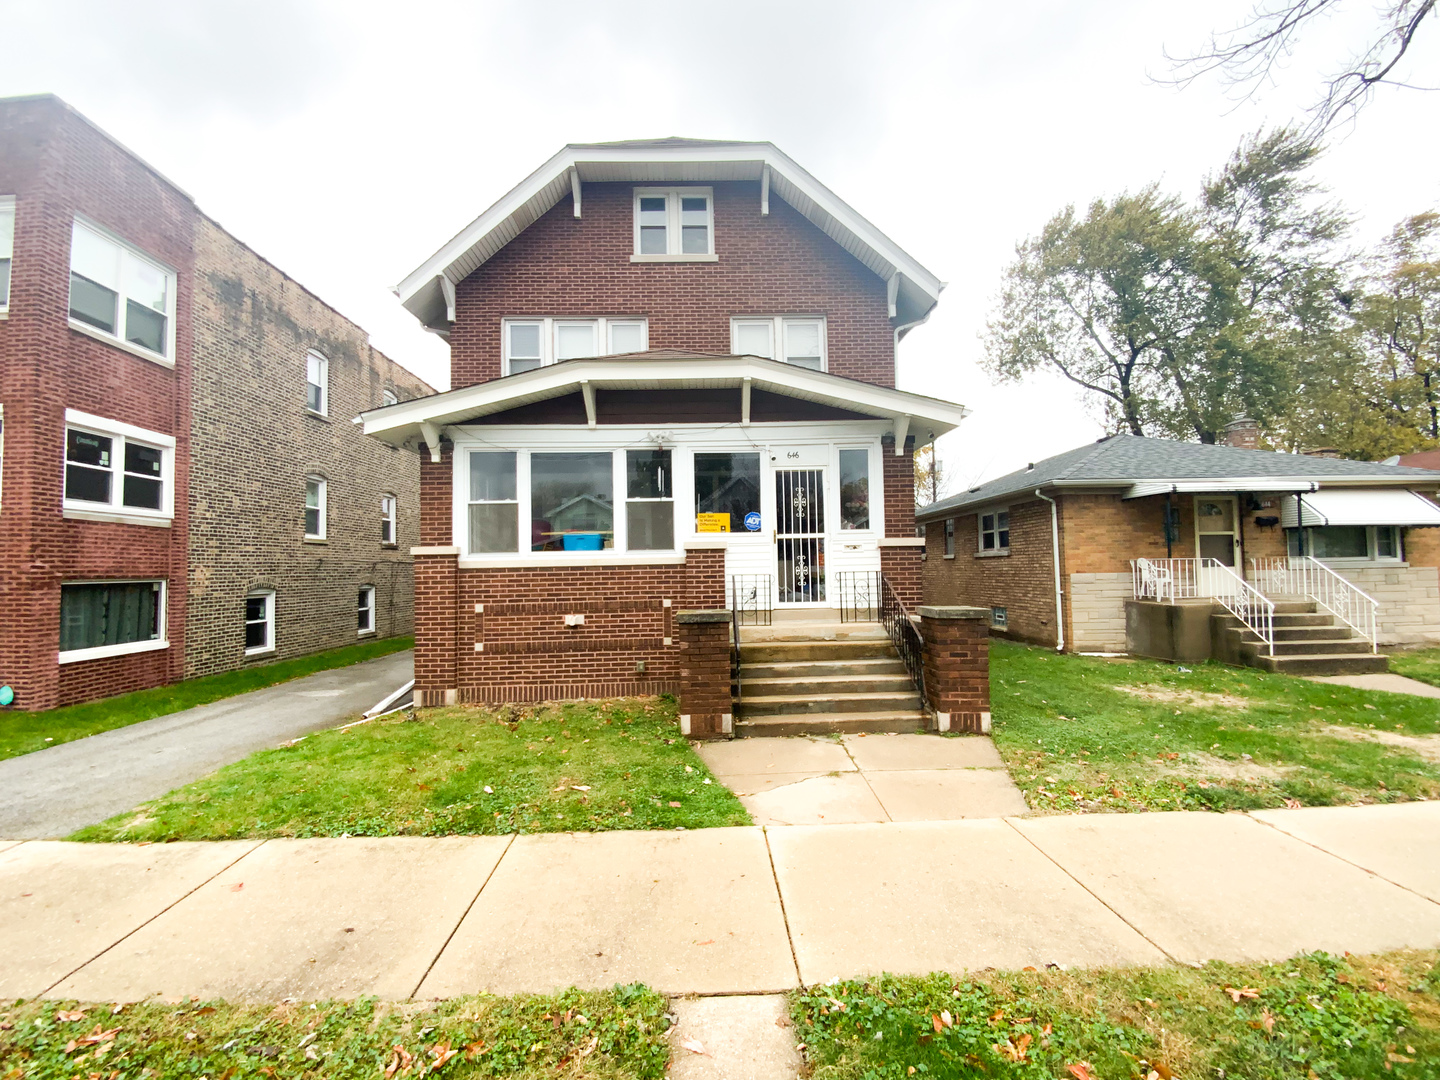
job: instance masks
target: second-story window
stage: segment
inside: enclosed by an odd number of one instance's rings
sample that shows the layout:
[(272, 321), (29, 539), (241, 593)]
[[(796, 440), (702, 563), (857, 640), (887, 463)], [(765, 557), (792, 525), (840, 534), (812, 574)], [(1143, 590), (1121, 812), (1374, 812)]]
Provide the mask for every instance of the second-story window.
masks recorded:
[(768, 317), (736, 317), (731, 320), (732, 352), (737, 355), (750, 355), (782, 360), (795, 366), (822, 371), (827, 369), (826, 322), (823, 317), (805, 316), (772, 316)]
[(8, 310), (9, 301), (15, 215), (14, 199), (9, 197), (0, 197), (0, 313)]
[(636, 188), (634, 208), (634, 252), (637, 259), (711, 259), (714, 255), (713, 195), (711, 188), (683, 187), (679, 188)]
[(306, 357), (306, 406), (309, 411), (321, 415), (328, 415), (328, 361), (324, 356), (312, 351)]
[(75, 221), (72, 234), (69, 316), (72, 323), (95, 330), (167, 361), (172, 352), (175, 274), (149, 257), (94, 228)]
[(503, 320), (504, 374), (517, 375), (559, 361), (615, 354), (642, 352), (647, 348), (647, 319), (604, 317), (600, 318), (513, 318)]
[(396, 520), (396, 496), (389, 494), (381, 495), (381, 543), (385, 545), (393, 545), (397, 543)]
[(65, 477), (63, 500), (65, 511), (97, 511), (153, 518), (170, 518), (174, 512), (171, 485), (172, 460), (175, 443), (173, 437), (72, 410), (66, 410)]
[(304, 529), (306, 539), (320, 540), (326, 538), (326, 521), (327, 483), (324, 477), (316, 475), (306, 476), (305, 487)]

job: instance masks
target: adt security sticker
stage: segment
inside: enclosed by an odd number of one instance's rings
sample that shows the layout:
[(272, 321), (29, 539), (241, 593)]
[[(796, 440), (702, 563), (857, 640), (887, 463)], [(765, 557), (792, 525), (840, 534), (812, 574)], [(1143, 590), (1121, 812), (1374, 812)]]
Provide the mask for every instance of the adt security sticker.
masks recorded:
[(761, 527), (761, 515), (757, 512), (750, 512), (745, 515), (744, 524), (747, 531), (759, 531)]

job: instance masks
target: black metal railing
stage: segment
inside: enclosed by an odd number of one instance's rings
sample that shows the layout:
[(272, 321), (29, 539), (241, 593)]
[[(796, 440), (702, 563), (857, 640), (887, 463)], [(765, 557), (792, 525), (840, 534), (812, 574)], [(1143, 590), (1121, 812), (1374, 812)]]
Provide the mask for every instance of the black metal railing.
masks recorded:
[(842, 623), (869, 621), (878, 621), (880, 617), (882, 576), (880, 571), (840, 571), (832, 575), (835, 588), (835, 596)]
[(918, 691), (923, 709), (928, 713), (929, 707), (925, 690), (923, 664), (923, 641), (909, 613), (888, 581), (880, 575), (880, 618), (915, 687)]
[(733, 625), (771, 625), (773, 608), (773, 578), (769, 575), (732, 575), (729, 579), (729, 606), (734, 614)]
[(738, 716), (742, 693), (740, 650), (740, 632), (739, 609), (732, 606), (731, 611), (730, 674), (732, 698), (732, 716)]

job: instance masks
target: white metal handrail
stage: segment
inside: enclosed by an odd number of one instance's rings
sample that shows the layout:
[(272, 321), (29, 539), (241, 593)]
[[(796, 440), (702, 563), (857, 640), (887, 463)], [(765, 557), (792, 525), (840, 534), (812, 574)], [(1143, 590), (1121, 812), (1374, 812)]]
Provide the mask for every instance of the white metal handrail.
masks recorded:
[(1274, 602), (1224, 564), (1213, 558), (1196, 559), (1137, 559), (1131, 561), (1133, 590), (1136, 599), (1172, 602), (1182, 599), (1208, 598), (1217, 601), (1263, 642), (1270, 655), (1274, 656)]
[(1258, 557), (1251, 560), (1255, 579), (1265, 593), (1272, 596), (1302, 596), (1315, 602), (1371, 644), (1372, 653), (1378, 653), (1378, 601), (1311, 555)]

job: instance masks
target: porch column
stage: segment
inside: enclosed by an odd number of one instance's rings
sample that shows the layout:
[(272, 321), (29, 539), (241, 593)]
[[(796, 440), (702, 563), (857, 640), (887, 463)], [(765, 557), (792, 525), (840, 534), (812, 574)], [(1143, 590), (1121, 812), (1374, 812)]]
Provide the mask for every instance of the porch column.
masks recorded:
[(730, 612), (725, 609), (680, 610), (675, 616), (680, 648), (680, 720), (682, 734), (690, 738), (707, 739), (730, 737), (733, 733), (732, 705), (730, 675)]
[(923, 642), (923, 666), (926, 694), (930, 708), (934, 711), (936, 730), (978, 733), (990, 733), (991, 725), (988, 666), (988, 609), (978, 607), (953, 606), (922, 606), (918, 608)]
[(459, 547), (413, 547), (415, 604), (414, 696), (416, 704), (421, 707), (454, 704), (458, 697), (456, 653), (457, 643), (458, 565)]

